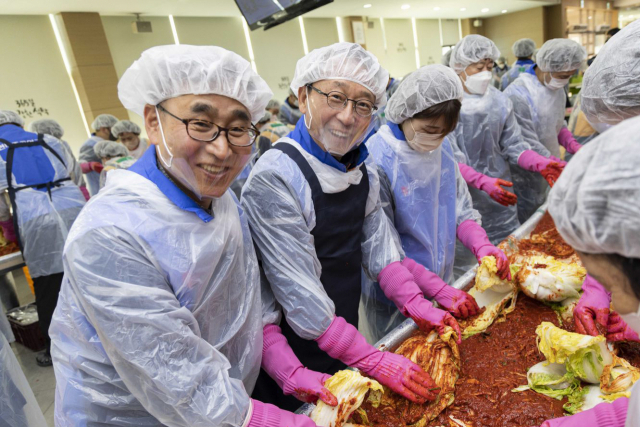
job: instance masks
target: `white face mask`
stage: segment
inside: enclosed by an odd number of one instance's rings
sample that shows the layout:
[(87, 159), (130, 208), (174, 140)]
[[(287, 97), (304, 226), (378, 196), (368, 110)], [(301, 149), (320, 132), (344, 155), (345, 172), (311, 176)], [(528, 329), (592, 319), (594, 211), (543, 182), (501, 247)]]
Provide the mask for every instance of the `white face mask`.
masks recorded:
[(553, 90), (558, 90), (564, 88), (569, 82), (570, 78), (566, 79), (557, 79), (550, 75), (551, 79), (548, 83), (545, 79), (545, 85), (548, 89)]
[(414, 133), (412, 140), (407, 140), (407, 142), (412, 149), (417, 152), (424, 153), (433, 151), (439, 147), (442, 143), (445, 137), (443, 134), (431, 134), (420, 132), (416, 132), (410, 118), (409, 123)]
[(482, 95), (485, 93), (492, 78), (492, 73), (489, 71), (483, 71), (474, 75), (468, 76), (465, 71), (464, 73), (467, 77), (464, 83), (469, 92), (473, 94)]

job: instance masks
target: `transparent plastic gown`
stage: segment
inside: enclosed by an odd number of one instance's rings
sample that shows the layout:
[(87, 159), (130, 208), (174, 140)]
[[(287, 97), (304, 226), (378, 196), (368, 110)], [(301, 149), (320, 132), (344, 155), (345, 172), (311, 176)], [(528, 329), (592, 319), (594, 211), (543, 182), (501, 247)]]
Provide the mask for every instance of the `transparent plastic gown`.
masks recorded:
[[(315, 226), (315, 212), (309, 185), (298, 165), (280, 150), (268, 150), (256, 163), (243, 189), (242, 204), (251, 226), (253, 237), (262, 258), (265, 272), (277, 301), (281, 304), (289, 325), (302, 338), (312, 340), (323, 334), (331, 323), (335, 315), (335, 305), (328, 296), (320, 280), (321, 266), (315, 251), (314, 240), (311, 232)], [(370, 157), (365, 160), (369, 180), (369, 194), (366, 207), (362, 241), (363, 265), (367, 274), (374, 278), (389, 264), (404, 258), (397, 233), (382, 210), (379, 194), (380, 185), (376, 166)], [(285, 137), (278, 141), (288, 143), (299, 149), (316, 174), (324, 193), (339, 193), (350, 185), (359, 183), (363, 175), (358, 167), (345, 173), (323, 163), (303, 149), (296, 141)]]
[(109, 174), (105, 188), (88, 203), (71, 230), (64, 252), (65, 277), (50, 331), (57, 385), (55, 415), (56, 426), (98, 425), (191, 427), (196, 426), (242, 426), (250, 406), (249, 397), (260, 369), (263, 325), (278, 321), (274, 301), (262, 300), (257, 262), (245, 215), (230, 190), (212, 204), (213, 218), (207, 223), (192, 212), (179, 208), (151, 181), (132, 171), (116, 170)]

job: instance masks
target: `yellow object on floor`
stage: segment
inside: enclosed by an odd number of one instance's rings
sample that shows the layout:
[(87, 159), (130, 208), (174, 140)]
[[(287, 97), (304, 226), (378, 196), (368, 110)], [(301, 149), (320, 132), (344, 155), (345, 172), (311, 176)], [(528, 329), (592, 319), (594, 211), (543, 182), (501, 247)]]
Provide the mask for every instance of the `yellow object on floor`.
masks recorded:
[(27, 266), (25, 266), (24, 268), (23, 266), (23, 271), (32, 294), (35, 295), (34, 286), (33, 281), (30, 275), (29, 270)]

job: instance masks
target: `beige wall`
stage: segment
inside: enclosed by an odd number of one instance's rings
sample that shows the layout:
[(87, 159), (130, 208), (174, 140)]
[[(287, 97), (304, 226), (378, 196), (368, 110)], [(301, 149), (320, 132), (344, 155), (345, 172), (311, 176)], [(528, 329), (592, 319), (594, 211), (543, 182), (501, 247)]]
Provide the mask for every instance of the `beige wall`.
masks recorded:
[[(373, 18), (369, 18), (368, 22), (365, 22), (364, 26), (365, 30), (365, 36), (367, 44), (367, 50), (374, 54), (378, 59), (382, 66), (386, 68), (387, 60), (387, 53), (385, 49), (385, 41), (383, 36), (382, 25), (380, 19)], [(369, 23), (373, 24), (369, 29)]]
[(294, 74), (297, 61), (304, 56), (304, 51), (299, 23), (297, 19), (277, 26), (266, 31), (260, 30), (252, 31), (250, 35), (258, 73), (263, 77), (274, 93), (274, 97), (281, 102), (288, 96), (289, 86)]
[(442, 47), (440, 43), (440, 33), (438, 20), (418, 19), (416, 22), (416, 28), (417, 32), (421, 66), (428, 65), (441, 62), (442, 51)]
[(181, 44), (201, 45), (212, 45), (219, 46), (232, 51), (238, 54), (248, 60), (250, 59), (241, 19), (232, 17), (226, 18), (219, 18), (175, 17), (174, 20), (179, 40)]
[(338, 32), (335, 18), (303, 18), (308, 47), (309, 51), (339, 42)]
[(459, 35), (460, 33), (460, 27), (458, 19), (441, 19), (440, 22), (442, 27), (443, 45), (455, 45), (460, 39)]
[(502, 55), (506, 57), (509, 63), (513, 63), (516, 59), (512, 52), (512, 47), (513, 43), (522, 38), (529, 38), (533, 39), (539, 48), (544, 42), (544, 12), (543, 7), (539, 7), (522, 11), (497, 16), (483, 20), (482, 34), (495, 42)]
[[(154, 46), (172, 44), (174, 41), (168, 17), (144, 17), (144, 20), (152, 22), (152, 33), (133, 33), (131, 24), (135, 19), (134, 17), (112, 16), (102, 16), (103, 27), (105, 32), (118, 78), (131, 66), (133, 62), (139, 58), (143, 51)], [(142, 117), (130, 111), (128, 113), (128, 119), (139, 125), (142, 130), (144, 137), (146, 133)]]
[(23, 113), (27, 128), (29, 123), (41, 118), (49, 118), (57, 120), (65, 130), (64, 138), (71, 145), (77, 156), (79, 148), (88, 137), (81, 116), (48, 16), (0, 16), (0, 55), (3, 59), (2, 74), (0, 81), (0, 109), (19, 110), (16, 100), (33, 99), (36, 107), (48, 110), (48, 115), (41, 116), (36, 114), (31, 117)]
[(416, 70), (415, 50), (413, 36), (411, 20), (407, 19), (384, 19), (387, 44), (387, 50), (386, 61), (382, 64), (389, 72), (392, 77), (402, 77), (411, 72)]

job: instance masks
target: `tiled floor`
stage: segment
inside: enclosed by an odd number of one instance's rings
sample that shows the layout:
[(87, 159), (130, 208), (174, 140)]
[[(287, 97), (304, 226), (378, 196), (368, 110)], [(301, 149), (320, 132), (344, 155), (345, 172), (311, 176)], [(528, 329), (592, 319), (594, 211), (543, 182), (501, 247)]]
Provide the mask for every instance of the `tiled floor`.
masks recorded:
[[(11, 345), (30, 385), (47, 422), (50, 427), (54, 427), (53, 416), (54, 411), (55, 379), (53, 367), (42, 367), (38, 366), (35, 359), (36, 353), (18, 343), (13, 343)], [(27, 304), (34, 301), (34, 297), (30, 290), (25, 277), (21, 270), (17, 270), (12, 273), (14, 278), (18, 299), (21, 305)]]

